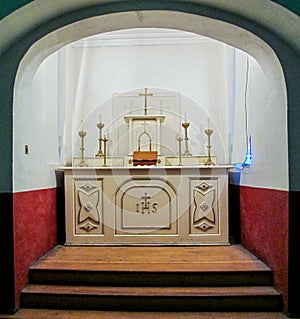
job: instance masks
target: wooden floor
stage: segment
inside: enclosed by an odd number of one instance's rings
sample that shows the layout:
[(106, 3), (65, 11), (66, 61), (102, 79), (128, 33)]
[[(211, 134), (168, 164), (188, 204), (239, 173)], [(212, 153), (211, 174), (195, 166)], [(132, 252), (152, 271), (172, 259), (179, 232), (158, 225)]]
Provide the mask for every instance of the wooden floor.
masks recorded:
[(156, 319), (285, 319), (289, 318), (282, 313), (276, 312), (225, 312), (227, 313), (219, 312), (199, 312), (201, 313), (193, 312), (194, 313), (180, 312), (173, 313), (167, 312), (128, 312), (96, 311), (85, 311), (63, 310), (52, 310), (22, 309), (14, 315), (0, 315), (0, 319), (84, 319)]

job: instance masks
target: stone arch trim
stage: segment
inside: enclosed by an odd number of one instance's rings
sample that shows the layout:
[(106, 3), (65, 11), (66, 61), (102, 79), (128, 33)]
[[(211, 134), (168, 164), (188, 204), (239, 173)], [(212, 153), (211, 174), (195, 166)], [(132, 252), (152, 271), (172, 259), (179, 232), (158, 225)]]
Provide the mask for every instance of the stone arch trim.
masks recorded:
[[(217, 18), (217, 16), (221, 14), (224, 20), (225, 15), (232, 16), (232, 15), (241, 17), (246, 20), (255, 22), (257, 24), (270, 30), (299, 49), (300, 45), (298, 40), (299, 36), (299, 17), (295, 14), (268, 0), (261, 0), (254, 5), (245, 0), (226, 1), (212, 0), (209, 3), (204, 0), (185, 1), (183, 4), (182, 1), (170, 0), (162, 2), (157, 0), (136, 2), (127, 0), (119, 1), (92, 0), (70, 1), (62, 2), (58, 0), (49, 1), (45, 0), (40, 0), (28, 4), (15, 11), (0, 21), (3, 36), (0, 42), (0, 52), (11, 43), (29, 33), (43, 24), (49, 24), (55, 20), (60, 16), (64, 16), (65, 22), (70, 23), (76, 19), (76, 15), (88, 16), (116, 12), (122, 12), (132, 10), (174, 10), (193, 13)], [(291, 25), (296, 25), (292, 29)]]

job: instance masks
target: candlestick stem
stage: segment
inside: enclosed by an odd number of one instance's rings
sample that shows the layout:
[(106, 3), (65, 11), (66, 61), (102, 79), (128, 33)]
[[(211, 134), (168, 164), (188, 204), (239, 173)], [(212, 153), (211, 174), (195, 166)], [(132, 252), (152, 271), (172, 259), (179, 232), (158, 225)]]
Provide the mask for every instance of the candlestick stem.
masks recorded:
[(189, 156), (193, 155), (189, 152), (188, 146), (188, 142), (189, 138), (188, 137), (187, 130), (190, 124), (189, 123), (185, 121), (185, 122), (182, 123), (182, 127), (184, 128), (185, 132), (185, 138), (184, 136), (185, 144), (185, 152), (182, 154), (185, 156)]
[(179, 161), (178, 165), (181, 166), (182, 164), (182, 156), (181, 143), (183, 139), (180, 135), (177, 139), (178, 143), (179, 143), (178, 147), (179, 147), (178, 151), (179, 155)]
[(103, 139), (104, 147), (104, 153), (103, 155), (104, 159), (103, 166), (107, 166), (107, 144), (108, 140), (105, 135)]
[(204, 165), (214, 165), (216, 164), (212, 161), (211, 156), (211, 150), (212, 146), (211, 143), (210, 138), (213, 132), (213, 130), (212, 129), (209, 129), (205, 130), (205, 132), (206, 136), (207, 134), (208, 140), (207, 148), (208, 150), (208, 154), (206, 162), (205, 161)]
[(94, 156), (99, 157), (103, 157), (102, 144), (103, 141), (102, 136), (102, 132), (104, 125), (103, 123), (99, 122), (97, 125), (97, 126), (99, 130), (99, 136), (98, 140), (99, 142), (99, 146), (97, 154)]
[(80, 132), (79, 130), (79, 135), (81, 139), (81, 149), (80, 147), (81, 153), (81, 160), (79, 164), (80, 167), (84, 167), (88, 166), (86, 162), (85, 161), (84, 153), (85, 149), (84, 139), (87, 133), (88, 132), (86, 132), (82, 130)]

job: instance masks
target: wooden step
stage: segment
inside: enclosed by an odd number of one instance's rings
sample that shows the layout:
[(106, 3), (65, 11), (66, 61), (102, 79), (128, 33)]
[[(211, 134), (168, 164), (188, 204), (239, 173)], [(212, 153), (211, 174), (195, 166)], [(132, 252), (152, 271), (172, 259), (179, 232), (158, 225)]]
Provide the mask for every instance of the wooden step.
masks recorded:
[(146, 319), (199, 319), (270, 319), (289, 319), (284, 313), (278, 312), (255, 312), (257, 313), (249, 312), (140, 312), (108, 311), (65, 310), (38, 309), (22, 309), (13, 315), (0, 315), (0, 319), (83, 319)]
[(168, 270), (164, 271), (161, 269), (158, 271), (136, 271), (133, 269), (126, 271), (106, 270), (100, 271), (82, 270), (78, 271), (74, 270), (56, 270), (30, 269), (30, 282), (33, 284), (76, 285), (94, 285), (103, 286), (107, 285), (116, 286), (201, 286), (244, 286), (259, 285), (261, 286), (272, 285), (272, 270), (242, 271), (193, 271), (189, 272), (185, 271)]
[(180, 311), (192, 312), (205, 311), (282, 311), (282, 296), (272, 286), (272, 270), (240, 245), (231, 246), (143, 247), (133, 246), (127, 247), (59, 246), (42, 258), (30, 268), (30, 284), (21, 292), (21, 308), (65, 309), (72, 310), (137, 311), (155, 311), (159, 312)]
[(22, 291), (21, 302), (22, 308), (68, 309), (82, 309), (146, 311), (252, 311), (280, 311), (282, 306), (280, 293), (272, 287), (259, 286), (251, 287), (126, 287), (72, 286), (38, 285), (29, 285)]
[(271, 269), (239, 245), (234, 246), (190, 247), (72, 247), (60, 246), (30, 268), (30, 283), (39, 284), (88, 285), (155, 286), (199, 286), (272, 285), (273, 275)]
[(227, 246), (164, 246), (160, 247), (122, 246), (58, 246), (49, 253), (40, 259), (33, 267), (38, 268), (41, 266), (45, 268), (62, 267), (70, 269), (88, 269), (85, 267), (99, 267), (101, 268), (110, 265), (118, 265), (126, 267), (133, 265), (155, 268), (157, 264), (177, 265), (183, 268), (188, 267), (187, 270), (191, 270), (195, 266), (197, 267), (202, 265), (207, 268), (209, 264), (219, 265), (220, 268), (227, 267), (235, 268), (236, 261), (240, 267), (243, 263), (255, 266), (256, 261), (262, 267), (268, 269), (264, 264), (259, 261), (256, 257), (240, 245), (231, 245)]

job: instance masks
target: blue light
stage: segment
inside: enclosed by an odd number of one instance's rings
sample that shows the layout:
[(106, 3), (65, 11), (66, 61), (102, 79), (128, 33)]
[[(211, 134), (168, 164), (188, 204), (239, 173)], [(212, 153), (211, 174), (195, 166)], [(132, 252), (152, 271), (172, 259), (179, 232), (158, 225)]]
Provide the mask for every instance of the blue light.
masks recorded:
[(252, 164), (252, 141), (251, 136), (249, 136), (248, 141), (246, 156), (244, 163), (244, 165), (249, 166), (253, 165)]

